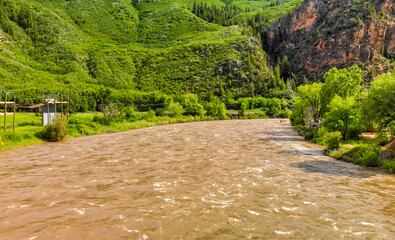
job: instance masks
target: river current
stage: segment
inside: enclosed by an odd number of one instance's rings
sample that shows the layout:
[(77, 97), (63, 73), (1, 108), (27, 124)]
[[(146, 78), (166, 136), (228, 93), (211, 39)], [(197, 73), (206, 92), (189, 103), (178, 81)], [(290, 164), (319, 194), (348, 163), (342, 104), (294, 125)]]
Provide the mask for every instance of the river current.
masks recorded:
[(304, 141), (292, 129), (289, 123), (281, 123), (277, 119), (198, 122), (160, 126), (104, 135), (75, 138), (56, 143), (44, 143), (0, 152), (0, 239), (37, 239), (269, 239), (395, 239), (395, 176), (381, 171), (358, 166), (323, 156), (321, 147)]

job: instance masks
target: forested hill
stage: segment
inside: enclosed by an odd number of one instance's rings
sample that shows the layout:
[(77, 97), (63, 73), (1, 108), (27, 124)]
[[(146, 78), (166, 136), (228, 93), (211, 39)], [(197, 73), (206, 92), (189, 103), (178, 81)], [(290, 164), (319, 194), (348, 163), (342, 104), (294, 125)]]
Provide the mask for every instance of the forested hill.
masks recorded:
[[(235, 98), (243, 96), (260, 95), (267, 91), (281, 78), (268, 68), (266, 62), (266, 54), (262, 50), (258, 39), (248, 28), (232, 25), (249, 18), (243, 15), (256, 13), (261, 8), (278, 8), (282, 1), (255, 1), (253, 6), (251, 1), (187, 0), (163, 0), (157, 1), (119, 0), (0, 0), (0, 89), (6, 89), (18, 93), (19, 102), (32, 102), (32, 98), (48, 93), (69, 92), (75, 96), (83, 96), (85, 102), (102, 102), (109, 94), (121, 96), (133, 95), (133, 91), (145, 92), (159, 90), (168, 94), (197, 93), (208, 93), (220, 96), (227, 95)], [(211, 13), (218, 14), (225, 12), (229, 24), (208, 19), (209, 13), (213, 8), (220, 10)], [(285, 13), (280, 11), (276, 16), (265, 17), (266, 24)], [(290, 5), (293, 1), (284, 1), (284, 9), (291, 9), (296, 5)], [(199, 12), (192, 12), (197, 5), (201, 6)], [(208, 16), (196, 16), (200, 13)], [(278, 82), (279, 87), (285, 85)], [(235, 15), (228, 15), (233, 11)]]
[(362, 67), (368, 74), (371, 81), (376, 74), (388, 71), (394, 67), (395, 51), (395, 6), (393, 0), (305, 0), (302, 5), (293, 12), (275, 23), (271, 27), (263, 36), (264, 47), (274, 59), (288, 56), (289, 61), (295, 65), (295, 73), (299, 71), (299, 75), (312, 74), (318, 77), (333, 67), (342, 68), (356, 65)]

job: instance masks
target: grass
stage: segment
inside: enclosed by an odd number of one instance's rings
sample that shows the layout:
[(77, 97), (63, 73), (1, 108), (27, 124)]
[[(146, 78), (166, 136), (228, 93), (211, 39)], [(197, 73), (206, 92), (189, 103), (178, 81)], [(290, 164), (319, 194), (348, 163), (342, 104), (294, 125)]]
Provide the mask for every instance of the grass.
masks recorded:
[[(200, 121), (200, 117), (186, 116), (177, 116), (173, 117), (165, 116), (150, 116), (146, 113), (136, 113), (137, 119), (114, 122), (107, 125), (98, 123), (94, 121), (95, 116), (102, 116), (98, 113), (86, 114), (80, 113), (79, 114), (71, 115), (68, 126), (69, 132), (67, 138), (77, 137), (87, 135), (92, 135), (110, 133), (155, 126), (167, 124), (180, 123), (195, 121)], [(36, 135), (44, 128), (41, 126), (42, 118), (34, 113), (18, 113), (16, 119), (16, 125), (15, 132), (12, 132), (12, 116), (7, 116), (7, 132), (3, 131), (4, 122), (3, 118), (0, 124), (1, 129), (0, 136), (3, 142), (0, 142), (0, 150), (10, 149), (22, 146), (45, 142)]]
[(240, 20), (245, 19), (243, 20), (248, 19), (255, 15), (261, 12), (263, 16), (267, 17), (269, 23), (271, 23), (292, 11), (304, 1), (302, 0), (291, 0), (277, 6), (270, 6), (270, 2), (262, 1), (249, 1), (245, 3), (247, 1), (235, 1), (234, 5), (235, 4), (239, 3), (239, 6), (243, 6), (244, 7), (249, 6), (247, 7), (251, 8), (256, 10), (246, 13), (243, 13), (238, 15), (234, 17), (235, 22), (240, 22)]

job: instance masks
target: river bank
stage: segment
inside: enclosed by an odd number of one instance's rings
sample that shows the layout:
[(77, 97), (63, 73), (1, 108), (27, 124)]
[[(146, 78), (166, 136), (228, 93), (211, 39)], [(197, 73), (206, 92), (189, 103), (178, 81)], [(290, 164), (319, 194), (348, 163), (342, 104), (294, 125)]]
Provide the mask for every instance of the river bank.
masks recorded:
[[(156, 116), (154, 111), (148, 112), (137, 112), (131, 113), (129, 117), (122, 116), (121, 118), (115, 119), (109, 122), (103, 122), (103, 117), (102, 113), (95, 112), (89, 113), (78, 113), (70, 115), (67, 127), (68, 131), (66, 138), (71, 138), (89, 135), (95, 135), (125, 131), (141, 128), (150, 127), (168, 124), (192, 122), (197, 121), (209, 121), (217, 119), (207, 116), (201, 116), (170, 115)], [(36, 113), (17, 113), (15, 128), (15, 132), (13, 132), (13, 116), (7, 116), (7, 129), (5, 133), (3, 129), (4, 118), (0, 118), (0, 151), (8, 149), (46, 142), (36, 134), (43, 130), (42, 121), (42, 116)], [(246, 111), (245, 119), (267, 118), (266, 112), (258, 111)], [(227, 114), (229, 118), (233, 119), (237, 118), (238, 111), (229, 110)]]
[[(181, 123), (195, 121), (201, 121), (201, 118), (193, 116), (182, 116), (182, 115), (173, 117), (163, 116), (148, 115), (148, 113), (136, 113), (136, 119), (128, 121), (115, 121), (108, 124), (101, 124), (93, 119), (100, 117), (100, 113), (78, 113), (70, 116), (68, 126), (67, 124), (68, 134), (66, 138), (72, 138), (90, 135), (95, 135), (118, 132), (147, 127), (151, 127), (160, 125), (176, 123)], [(13, 148), (46, 142), (36, 134), (42, 130), (42, 117), (34, 113), (19, 113), (17, 119), (15, 132), (12, 131), (12, 125), (7, 125), (7, 132), (0, 131), (0, 137), (2, 140), (0, 143), (0, 150), (13, 149)], [(9, 117), (7, 123), (12, 123), (11, 117)]]

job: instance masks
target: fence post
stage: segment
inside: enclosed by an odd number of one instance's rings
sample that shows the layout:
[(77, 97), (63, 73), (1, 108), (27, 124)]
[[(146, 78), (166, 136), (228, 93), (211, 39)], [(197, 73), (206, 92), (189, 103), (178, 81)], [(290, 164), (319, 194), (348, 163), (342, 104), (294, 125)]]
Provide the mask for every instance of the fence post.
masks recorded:
[(14, 92), (14, 102), (13, 107), (14, 105), (13, 114), (13, 132), (15, 132), (15, 123), (16, 115), (15, 117), (16, 113), (16, 95)]
[(4, 132), (6, 132), (6, 125), (7, 119), (6, 121), (7, 111), (7, 90), (5, 93), (5, 103), (4, 118)]

